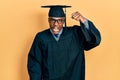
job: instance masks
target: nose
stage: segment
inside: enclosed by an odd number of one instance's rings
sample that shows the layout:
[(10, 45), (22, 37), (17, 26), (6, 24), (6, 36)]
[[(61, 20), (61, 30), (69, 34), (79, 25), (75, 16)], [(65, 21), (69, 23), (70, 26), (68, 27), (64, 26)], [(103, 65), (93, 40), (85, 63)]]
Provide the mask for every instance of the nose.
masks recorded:
[(58, 23), (59, 22), (55, 21), (54, 25), (58, 25)]

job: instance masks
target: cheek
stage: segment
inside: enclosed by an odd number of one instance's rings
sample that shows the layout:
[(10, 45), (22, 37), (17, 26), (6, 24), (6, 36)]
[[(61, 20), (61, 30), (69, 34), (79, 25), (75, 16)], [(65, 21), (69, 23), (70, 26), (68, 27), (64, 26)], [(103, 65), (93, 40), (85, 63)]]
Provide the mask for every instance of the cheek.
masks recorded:
[(59, 25), (61, 26), (59, 27), (63, 27), (64, 23), (63, 23)]
[(53, 25), (49, 23), (49, 26), (52, 27), (53, 27)]
[(59, 29), (62, 29), (63, 27), (63, 25), (59, 25)]

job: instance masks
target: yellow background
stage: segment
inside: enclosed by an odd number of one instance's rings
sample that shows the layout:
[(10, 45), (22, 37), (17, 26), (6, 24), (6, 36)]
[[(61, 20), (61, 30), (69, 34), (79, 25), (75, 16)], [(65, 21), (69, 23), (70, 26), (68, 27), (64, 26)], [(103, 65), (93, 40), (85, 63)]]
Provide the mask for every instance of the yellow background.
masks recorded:
[(86, 57), (86, 80), (120, 80), (120, 1), (118, 0), (0, 0), (0, 80), (28, 80), (29, 78), (26, 65), (27, 65), (27, 56), (33, 40), (35, 35), (38, 31), (41, 31), (47, 28), (49, 28), (47, 20), (47, 15), (48, 9), (44, 9), (40, 8), (40, 6), (50, 4), (63, 4), (70, 5), (73, 7), (72, 8), (67, 9), (67, 26), (71, 26), (75, 24), (80, 24), (70, 18), (71, 13), (75, 11), (78, 11), (83, 15), (90, 20), (92, 20), (96, 26), (100, 31), (102, 36), (102, 40), (101, 45), (85, 53)]

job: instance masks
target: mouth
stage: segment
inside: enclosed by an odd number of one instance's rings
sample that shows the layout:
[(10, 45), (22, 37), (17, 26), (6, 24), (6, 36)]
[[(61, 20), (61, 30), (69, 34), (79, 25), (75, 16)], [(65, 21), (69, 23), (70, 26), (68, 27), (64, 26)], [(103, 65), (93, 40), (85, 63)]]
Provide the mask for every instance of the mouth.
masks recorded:
[(54, 34), (58, 34), (60, 30), (56, 27), (52, 29), (52, 30)]
[(58, 32), (60, 30), (56, 27), (54, 28), (53, 29), (54, 32)]

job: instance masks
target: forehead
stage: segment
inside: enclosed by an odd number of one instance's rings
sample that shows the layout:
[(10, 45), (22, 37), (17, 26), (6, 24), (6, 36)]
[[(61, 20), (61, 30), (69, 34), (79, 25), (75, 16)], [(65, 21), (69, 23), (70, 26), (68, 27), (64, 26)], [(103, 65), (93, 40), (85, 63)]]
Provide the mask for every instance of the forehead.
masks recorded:
[(64, 19), (66, 17), (50, 17), (48, 18), (55, 19)]

